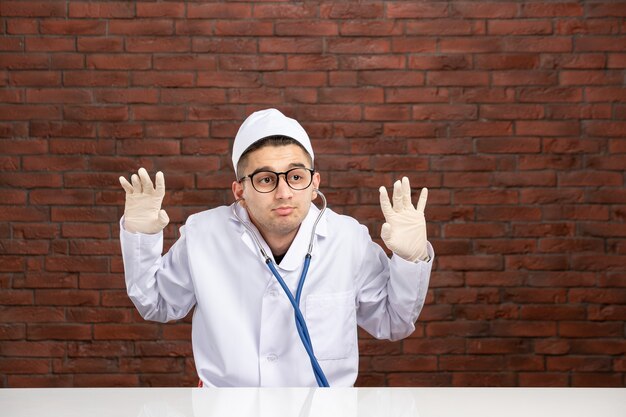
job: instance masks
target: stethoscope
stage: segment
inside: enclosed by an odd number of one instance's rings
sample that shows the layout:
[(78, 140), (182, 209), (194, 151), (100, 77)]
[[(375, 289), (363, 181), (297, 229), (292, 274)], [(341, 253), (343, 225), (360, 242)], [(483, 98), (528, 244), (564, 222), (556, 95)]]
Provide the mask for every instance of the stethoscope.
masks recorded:
[(294, 310), (297, 330), (303, 345), (310, 359), (314, 374), (319, 387), (329, 387), (328, 382), (314, 354), (313, 348), (306, 323), (299, 306), (302, 290), (306, 277), (311, 259), (311, 255), (316, 228), (327, 206), (326, 197), (318, 190), (313, 190), (322, 197), (323, 206), (318, 215), (312, 228), (308, 250), (305, 257), (302, 272), (298, 284), (295, 298), (282, 277), (275, 267), (274, 263), (263, 248), (256, 234), (250, 225), (243, 221), (241, 217), (238, 215), (236, 207), (242, 199), (238, 199), (231, 207), (234, 215), (248, 231), (253, 238), (264, 259), (266, 264), (286, 294)]

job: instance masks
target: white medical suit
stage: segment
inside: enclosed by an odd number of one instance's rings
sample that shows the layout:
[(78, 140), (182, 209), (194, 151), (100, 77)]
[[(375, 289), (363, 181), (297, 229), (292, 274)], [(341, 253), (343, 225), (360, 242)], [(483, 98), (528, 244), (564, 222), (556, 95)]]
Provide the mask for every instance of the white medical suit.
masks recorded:
[[(121, 241), (128, 294), (144, 319), (164, 322), (184, 318), (193, 307), (192, 341), (197, 373), (205, 386), (317, 386), (309, 359), (296, 331), (293, 307), (269, 269), (249, 233), (233, 214), (231, 207), (223, 206), (192, 215), (180, 230), (181, 236), (163, 257), (163, 232), (152, 235), (126, 232), (121, 219)], [(367, 228), (350, 217), (337, 214), (328, 208), (317, 226), (309, 271), (303, 289), (300, 305), (307, 324), (315, 354), (331, 386), (353, 386), (358, 370), (357, 324), (377, 338), (396, 340), (409, 336), (425, 301), (434, 252), (428, 243), (429, 262), (408, 262), (394, 254), (390, 260), (381, 247), (371, 240)], [(311, 230), (319, 209), (312, 205), (309, 212), (278, 269), (294, 295), (309, 242)], [(252, 226), (267, 253), (271, 251), (253, 224)], [(249, 219), (244, 209), (239, 208), (240, 216), (248, 223)]]

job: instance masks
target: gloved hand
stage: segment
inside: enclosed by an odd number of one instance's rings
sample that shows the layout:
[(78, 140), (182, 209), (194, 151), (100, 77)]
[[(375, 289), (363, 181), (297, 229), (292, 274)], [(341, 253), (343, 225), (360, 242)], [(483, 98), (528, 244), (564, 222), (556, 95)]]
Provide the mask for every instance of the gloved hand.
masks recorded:
[(428, 192), (427, 188), (423, 188), (418, 201), (417, 208), (413, 207), (411, 200), (411, 191), (408, 177), (403, 177), (402, 182), (398, 181), (394, 182), (393, 201), (392, 207), (385, 186), (380, 187), (380, 203), (386, 221), (383, 225), (381, 231), (381, 237), (389, 249), (404, 259), (413, 262), (420, 260), (426, 261), (429, 259), (427, 251), (427, 237), (424, 213)]
[(124, 216), (124, 228), (128, 231), (149, 234), (154, 234), (160, 232), (169, 222), (169, 218), (165, 211), (161, 209), (161, 204), (165, 194), (165, 186), (163, 173), (159, 171), (156, 175), (156, 189), (153, 184), (147, 172), (144, 168), (139, 168), (138, 174), (133, 174), (131, 177), (132, 186), (123, 176), (119, 178), (120, 182), (126, 193), (126, 198)]

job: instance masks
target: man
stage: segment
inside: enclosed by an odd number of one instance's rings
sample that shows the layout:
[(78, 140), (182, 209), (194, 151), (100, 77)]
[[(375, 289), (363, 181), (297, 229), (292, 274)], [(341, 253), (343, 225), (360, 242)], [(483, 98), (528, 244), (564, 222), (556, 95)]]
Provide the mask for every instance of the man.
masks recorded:
[[(393, 206), (384, 187), (380, 188), (381, 207), (386, 220), (381, 232), (382, 240), (394, 253), (391, 259), (371, 239), (366, 228), (350, 217), (337, 214), (329, 209), (322, 212), (311, 202), (318, 196), (321, 178), (314, 170), (314, 154), (308, 135), (298, 122), (273, 109), (253, 113), (245, 120), (235, 137), (232, 159), (237, 177), (231, 186), (236, 203), (191, 215), (180, 231), (181, 236), (163, 257), (163, 229), (169, 220), (161, 205), (165, 190), (163, 173), (157, 172), (155, 188), (145, 168), (131, 176), (131, 184), (121, 176), (120, 181), (126, 192), (126, 204), (120, 234), (128, 294), (144, 319), (165, 322), (182, 318), (195, 306), (192, 328), (193, 351), (198, 374), (204, 386), (310, 386), (321, 385), (319, 375), (325, 375), (330, 386), (353, 386), (358, 370), (357, 324), (377, 338), (396, 340), (410, 335), (425, 300), (434, 252), (427, 240), (424, 214), (428, 189), (422, 189), (417, 208), (412, 205), (409, 181), (406, 177), (394, 184)], [(289, 296), (296, 298), (308, 331), (295, 318)], [(310, 264), (305, 283), (301, 277), (310, 240), (312, 244)], [(283, 278), (290, 295), (280, 287), (279, 278)], [(314, 355), (307, 356), (306, 341)], [(302, 280), (301, 293), (296, 289)]]

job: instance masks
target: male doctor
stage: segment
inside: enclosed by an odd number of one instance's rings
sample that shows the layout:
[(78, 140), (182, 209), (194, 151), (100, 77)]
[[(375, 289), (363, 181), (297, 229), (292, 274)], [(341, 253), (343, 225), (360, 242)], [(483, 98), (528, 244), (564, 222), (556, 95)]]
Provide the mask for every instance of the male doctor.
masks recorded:
[(164, 175), (157, 171), (155, 186), (143, 167), (128, 180), (119, 177), (126, 194), (125, 212), (120, 222), (120, 235), (128, 294), (143, 318), (160, 322), (182, 319), (195, 306), (192, 325), (192, 344), (198, 374), (203, 386), (317, 386), (319, 381), (299, 332), (289, 298), (260, 251), (259, 245), (294, 297), (301, 277), (309, 242), (313, 241), (310, 264), (298, 303), (307, 327), (312, 352), (330, 386), (353, 386), (358, 372), (357, 324), (378, 339), (398, 340), (411, 334), (425, 300), (434, 253), (427, 240), (424, 213), (428, 190), (423, 188), (416, 207), (412, 205), (409, 181), (406, 177), (394, 184), (392, 204), (384, 187), (380, 187), (380, 203), (386, 221), (380, 235), (393, 254), (390, 260), (381, 247), (371, 240), (367, 228), (351, 218), (328, 209), (322, 212), (311, 202), (318, 197), (321, 177), (314, 169), (314, 153), (308, 135), (299, 123), (273, 108), (252, 113), (242, 124), (234, 140), (232, 160), (237, 176), (231, 187), (236, 203), (192, 214), (180, 229), (180, 237), (163, 257), (163, 229), (170, 221), (161, 206), (165, 191)]

